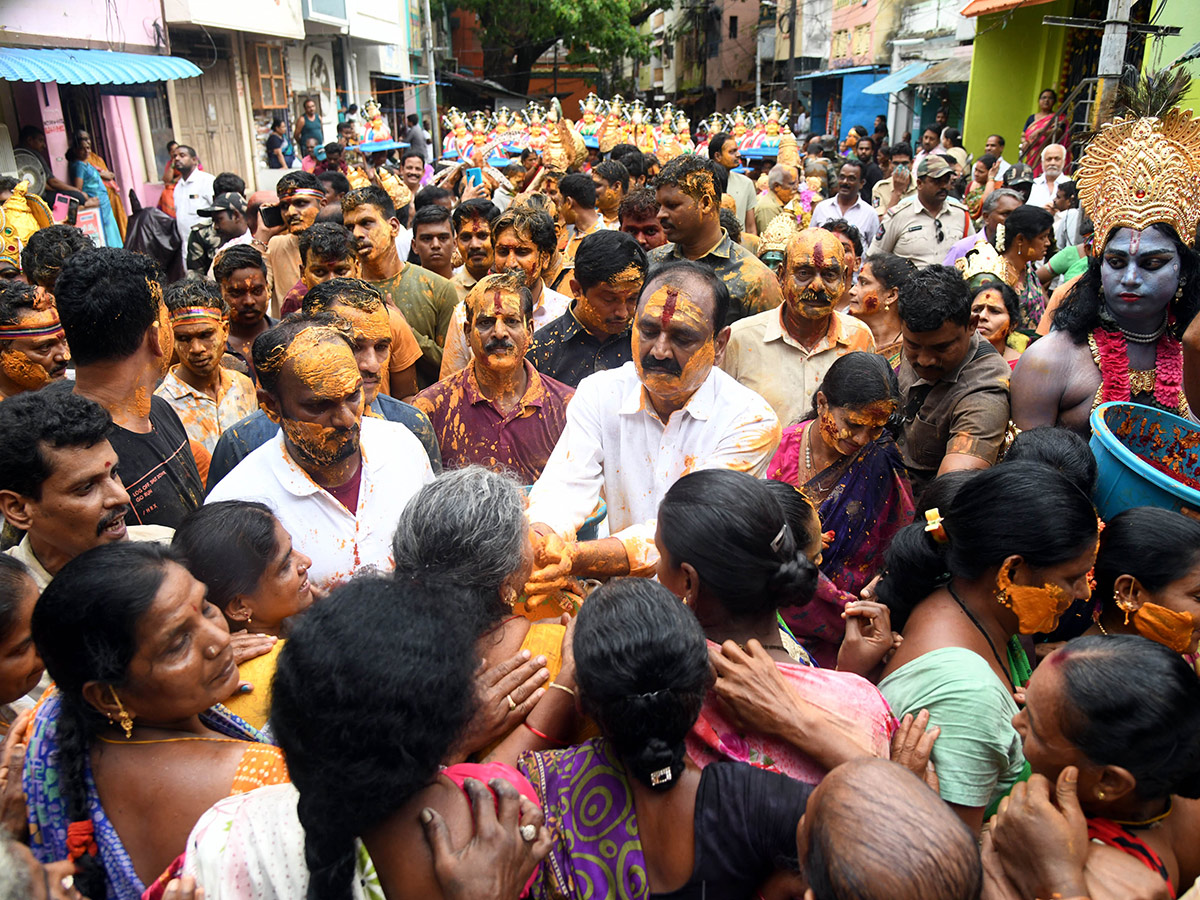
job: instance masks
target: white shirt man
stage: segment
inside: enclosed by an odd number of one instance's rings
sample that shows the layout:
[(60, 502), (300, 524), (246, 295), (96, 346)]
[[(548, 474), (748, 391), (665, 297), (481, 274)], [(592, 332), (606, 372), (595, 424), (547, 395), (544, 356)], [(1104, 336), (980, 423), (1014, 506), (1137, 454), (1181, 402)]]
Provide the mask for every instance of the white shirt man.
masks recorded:
[(391, 542), (400, 511), (421, 486), (435, 479), (427, 455), (419, 440), (402, 425), (365, 416), (360, 424), (361, 476), (356, 513), (352, 514), (339, 500), (322, 488), (291, 458), (285, 446), (283, 432), (248, 455), (209, 493), (206, 503), (233, 499), (258, 500), (267, 504), (290, 534), (296, 549), (314, 560), (308, 574), (315, 586), (327, 590), (350, 579), (357, 571), (370, 566), (384, 572), (392, 569)]
[(177, 228), (182, 240), (185, 250), (191, 227), (203, 220), (198, 211), (212, 206), (214, 198), (214, 184), (215, 178), (212, 174), (200, 170), (197, 165), (186, 177), (181, 177), (176, 183), (174, 194)]
[(1072, 179), (1063, 174), (1066, 158), (1066, 151), (1063, 145), (1051, 143), (1044, 148), (1041, 158), (1043, 172), (1035, 178), (1027, 204), (1045, 208), (1051, 208), (1056, 197), (1057, 187), (1063, 184), (1072, 183)]
[(686, 404), (663, 424), (652, 408), (633, 361), (618, 368), (596, 373), (582, 380), (567, 410), (567, 424), (543, 472), (530, 493), (529, 521), (546, 523), (562, 534), (573, 533), (590, 516), (601, 496), (606, 502), (609, 533), (624, 543), (632, 572), (644, 571), (658, 559), (654, 544), (658, 504), (672, 484), (686, 473), (707, 468), (730, 468), (763, 477), (780, 439), (780, 421), (765, 400), (715, 366)]
[(878, 230), (879, 216), (870, 204), (857, 195), (854, 204), (847, 209), (843, 209), (839, 202), (840, 197), (836, 195), (818, 203), (813, 210), (809, 227), (819, 227), (838, 218), (844, 219), (859, 230), (865, 249), (869, 247)]

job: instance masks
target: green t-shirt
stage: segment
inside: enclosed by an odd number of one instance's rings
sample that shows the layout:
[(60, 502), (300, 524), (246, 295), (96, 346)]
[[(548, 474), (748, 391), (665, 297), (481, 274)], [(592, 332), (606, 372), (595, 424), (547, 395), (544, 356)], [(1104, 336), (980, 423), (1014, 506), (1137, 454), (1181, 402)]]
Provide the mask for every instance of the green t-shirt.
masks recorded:
[(1080, 247), (1070, 246), (1058, 251), (1050, 260), (1048, 264), (1052, 272), (1062, 277), (1064, 282), (1068, 281), (1086, 270), (1088, 263), (1088, 257), (1080, 252)]
[(1020, 738), (1010, 721), (1019, 710), (1006, 686), (981, 656), (965, 648), (949, 647), (936, 649), (899, 667), (877, 685), (898, 719), (909, 713), (915, 717), (923, 707), (930, 712), (930, 725), (942, 728), (932, 752), (943, 800), (968, 807), (986, 807), (997, 797), (1007, 793), (1020, 777), (1025, 765)]

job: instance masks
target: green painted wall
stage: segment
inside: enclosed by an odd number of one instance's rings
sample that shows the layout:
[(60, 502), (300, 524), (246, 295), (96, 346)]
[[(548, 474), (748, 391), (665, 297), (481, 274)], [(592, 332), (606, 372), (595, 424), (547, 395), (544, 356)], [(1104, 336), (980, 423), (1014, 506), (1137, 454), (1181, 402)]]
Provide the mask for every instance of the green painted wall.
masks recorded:
[[(1048, 15), (1067, 16), (1072, 15), (1074, 0), (1053, 0), (1053, 2), (1018, 8), (1010, 14), (994, 14), (978, 17), (963, 130), (965, 147), (977, 156), (982, 154), (988, 134), (999, 133), (1006, 139), (1005, 159), (1015, 161), (1025, 121), (1036, 109), (1038, 93), (1045, 87), (1056, 85), (1059, 79), (1066, 28), (1042, 25), (1042, 17)], [(1003, 27), (999, 24), (1007, 15), (1009, 19)]]
[[(1182, 31), (1178, 36), (1166, 37), (1149, 42), (1143, 68), (1158, 69), (1170, 64), (1192, 46), (1200, 41), (1200, 16), (1182, 14), (1185, 10), (1178, 2), (1168, 3), (1156, 24), (1181, 27)], [(1182, 105), (1200, 114), (1200, 60), (1193, 60), (1185, 64), (1192, 76), (1192, 83)], [(1166, 0), (1155, 0), (1152, 16), (1157, 15)]]

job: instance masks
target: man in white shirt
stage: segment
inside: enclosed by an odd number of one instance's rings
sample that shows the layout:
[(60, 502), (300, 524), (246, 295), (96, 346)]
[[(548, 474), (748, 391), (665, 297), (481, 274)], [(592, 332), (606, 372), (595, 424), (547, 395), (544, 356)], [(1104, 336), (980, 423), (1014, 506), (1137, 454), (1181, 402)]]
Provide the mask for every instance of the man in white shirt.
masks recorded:
[(810, 227), (816, 228), (836, 219), (843, 219), (858, 228), (864, 243), (868, 248), (878, 230), (879, 218), (872, 206), (862, 198), (864, 164), (856, 158), (851, 158), (842, 163), (837, 175), (838, 189), (835, 195), (817, 204), (812, 213)]
[(709, 158), (725, 168), (728, 174), (727, 192), (735, 201), (737, 219), (747, 233), (757, 235), (758, 231), (754, 211), (757, 204), (757, 191), (752, 181), (744, 174), (734, 171), (741, 163), (737, 140), (729, 133), (721, 132), (710, 139), (708, 147)]
[(1066, 149), (1062, 144), (1052, 143), (1044, 148), (1041, 155), (1042, 171), (1034, 180), (1027, 204), (1045, 208), (1053, 214), (1057, 188), (1063, 184), (1072, 183), (1072, 179), (1063, 174), (1066, 160)]
[(300, 320), (287, 322), (258, 337), (253, 358), (259, 381), (259, 400), (269, 417), (281, 426), (280, 434), (248, 455), (213, 489), (206, 502), (234, 499), (260, 500), (269, 505), (292, 537), (295, 549), (313, 559), (308, 575), (319, 589), (329, 589), (348, 580), (359, 570), (370, 566), (386, 572), (392, 567), (390, 544), (399, 512), (420, 487), (435, 477), (420, 441), (403, 425), (364, 416), (363, 382), (348, 332), (326, 325)]
[(1004, 174), (1012, 164), (1002, 157), (1006, 143), (1005, 138), (998, 134), (990, 134), (985, 143), (985, 153), (994, 157), (996, 161), (991, 175), (999, 186)]
[(199, 169), (199, 161), (194, 149), (186, 145), (179, 144), (175, 149), (172, 156), (172, 168), (181, 175), (175, 186), (174, 195), (177, 228), (185, 251), (191, 227), (201, 221), (200, 209), (212, 208), (214, 198), (214, 176)]
[[(543, 472), (531, 491), (528, 516), (535, 533), (535, 569), (529, 588), (533, 595), (545, 595), (566, 575), (597, 576), (651, 573), (658, 557), (654, 542), (658, 504), (672, 484), (686, 473), (705, 468), (729, 468), (762, 477), (780, 439), (780, 421), (764, 399), (715, 367), (723, 356), (730, 329), (715, 326), (724, 321), (730, 301), (728, 290), (706, 265), (687, 260), (664, 262), (642, 288), (633, 331), (633, 361), (615, 369), (598, 372), (582, 380), (567, 410), (567, 424)], [(610, 538), (577, 543), (573, 537), (602, 497), (606, 502)]]
[(44, 589), (63, 566), (85, 551), (104, 544), (127, 540), (151, 540), (168, 543), (175, 531), (160, 525), (126, 525), (125, 518), (131, 511), (130, 498), (119, 475), (120, 461), (107, 436), (113, 424), (108, 412), (98, 404), (60, 385), (34, 392), (26, 392), (0, 403), (0, 513), (10, 526), (25, 533), (20, 542), (6, 552), (26, 565), (39, 590)]

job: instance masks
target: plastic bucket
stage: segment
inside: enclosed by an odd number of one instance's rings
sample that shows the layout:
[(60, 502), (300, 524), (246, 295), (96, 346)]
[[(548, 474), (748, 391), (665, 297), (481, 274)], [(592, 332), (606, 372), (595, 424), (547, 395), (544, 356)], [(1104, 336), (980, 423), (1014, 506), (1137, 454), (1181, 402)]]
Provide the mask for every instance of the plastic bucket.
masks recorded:
[(1155, 408), (1126, 402), (1110, 402), (1099, 406), (1090, 416), (1092, 435), (1090, 443), (1097, 465), (1098, 476), (1094, 499), (1099, 514), (1106, 521), (1130, 507), (1151, 506), (1176, 510), (1200, 518), (1200, 477), (1200, 425)]

